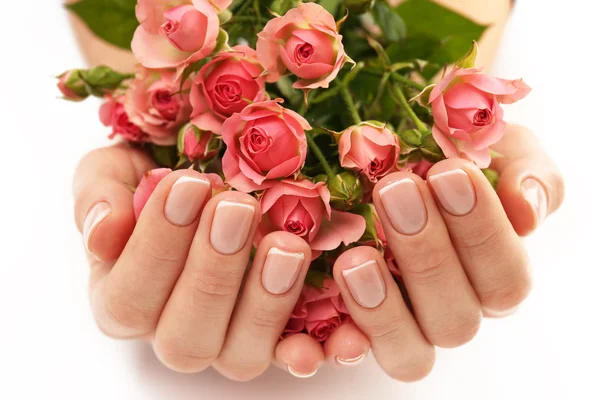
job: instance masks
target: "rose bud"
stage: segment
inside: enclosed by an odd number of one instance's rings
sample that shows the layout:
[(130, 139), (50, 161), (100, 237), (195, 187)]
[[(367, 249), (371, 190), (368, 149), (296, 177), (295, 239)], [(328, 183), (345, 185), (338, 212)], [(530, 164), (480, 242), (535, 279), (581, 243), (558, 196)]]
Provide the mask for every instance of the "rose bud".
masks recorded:
[(282, 338), (296, 333), (305, 332), (319, 342), (325, 342), (336, 329), (343, 324), (352, 322), (351, 318), (341, 296), (339, 288), (333, 279), (328, 278), (323, 283), (323, 288), (318, 288), (308, 285), (304, 286), (300, 297), (284, 330)]
[(361, 203), (363, 198), (363, 189), (359, 178), (353, 173), (345, 171), (328, 180), (327, 185), (331, 195), (330, 204), (335, 208), (341, 210), (350, 210), (356, 205)]
[(335, 250), (342, 242), (347, 245), (360, 239), (366, 228), (366, 222), (362, 216), (330, 209), (330, 193), (323, 182), (313, 183), (307, 180), (297, 181), (287, 179), (279, 182), (265, 192), (260, 201), (262, 213), (269, 217), (262, 219), (258, 234), (263, 236), (273, 231), (284, 231), (292, 233), (304, 239), (311, 246), (314, 258), (322, 251)]
[(135, 218), (138, 219), (145, 205), (153, 192), (162, 179), (166, 177), (173, 170), (166, 168), (158, 168), (146, 172), (142, 178), (133, 196), (133, 203)]
[(180, 92), (180, 84), (175, 78), (175, 74), (171, 72), (160, 71), (154, 71), (143, 69), (131, 83), (127, 91), (125, 106), (128, 114), (133, 122), (149, 135), (149, 140), (155, 144), (164, 145), (176, 144), (177, 134), (182, 125), (189, 120), (192, 108), (189, 99), (189, 95), (184, 92), (189, 88), (191, 82), (187, 80)]
[(268, 99), (265, 90), (265, 78), (261, 77), (262, 69), (256, 57), (256, 52), (248, 46), (241, 45), (233, 47), (232, 51), (222, 52), (201, 68), (192, 86), (191, 93), (191, 103), (193, 107), (192, 122), (201, 129), (210, 131), (219, 134), (224, 121), (233, 114), (241, 112), (250, 102), (260, 102)]
[(434, 164), (428, 160), (426, 159), (422, 159), (421, 161), (413, 162), (409, 162), (407, 166), (407, 169), (411, 171), (413, 173), (419, 176), (423, 179), (426, 179), (429, 170)]
[(113, 138), (117, 135), (129, 142), (139, 143), (147, 140), (147, 135), (142, 129), (131, 121), (122, 102), (126, 100), (122, 97), (115, 99), (111, 96), (108, 96), (106, 101), (100, 108), (99, 116), (102, 123), (106, 126), (112, 128), (112, 132), (109, 138)]
[(182, 128), (179, 134), (178, 144), (179, 152), (187, 157), (192, 161), (202, 161), (211, 159), (218, 155), (222, 142), (220, 138), (211, 132), (201, 130), (191, 123), (189, 123)]
[(258, 58), (261, 64), (268, 73), (267, 78), (268, 82), (276, 82), (283, 75), (291, 73), (300, 78), (293, 84), (293, 88), (304, 89), (327, 88), (330, 82), (335, 79), (343, 65), (347, 62), (354, 62), (345, 54), (341, 35), (339, 35), (336, 23), (332, 15), (320, 5), (313, 3), (299, 3), (297, 8), (290, 9), (283, 17), (277, 17), (269, 21), (258, 35), (257, 50)]
[(375, 121), (369, 121), (347, 128), (340, 136), (338, 145), (339, 151), (340, 163), (342, 167), (361, 172), (370, 182), (376, 182), (395, 168), (400, 155), (400, 147), (398, 137), (383, 124)]
[(81, 74), (82, 70), (75, 69), (65, 72), (58, 77), (59, 80), (57, 85), (66, 100), (74, 101), (78, 102), (86, 99), (89, 95), (85, 83), (82, 78)]
[[(169, 68), (178, 68), (180, 72), (186, 66), (205, 58), (216, 48), (219, 31), (219, 25), (218, 10), (207, 0), (181, 0), (174, 2), (170, 0), (139, 0), (136, 7), (136, 16), (141, 25), (136, 29), (132, 42), (132, 50), (139, 63), (145, 67), (154, 69)], [(220, 7), (232, 1), (215, 1)]]
[(227, 147), (222, 162), (224, 175), (229, 184), (237, 190), (249, 193), (253, 191), (265, 189), (274, 185), (278, 180), (292, 175), (301, 169), (305, 161), (307, 153), (307, 143), (304, 131), (312, 129), (306, 120), (298, 114), (279, 105), (284, 100), (279, 99), (252, 104), (248, 106), (240, 113), (236, 113), (226, 120), (222, 128), (222, 137)]
[(506, 80), (482, 74), (480, 69), (456, 67), (434, 87), (429, 96), (434, 118), (433, 137), (442, 150), (446, 157), (462, 157), (473, 161), (481, 168), (487, 168), (492, 160), (488, 147), (498, 142), (503, 136), (507, 122), (503, 120), (504, 112), (500, 105), (513, 103), (525, 97), (532, 89), (521, 80)]

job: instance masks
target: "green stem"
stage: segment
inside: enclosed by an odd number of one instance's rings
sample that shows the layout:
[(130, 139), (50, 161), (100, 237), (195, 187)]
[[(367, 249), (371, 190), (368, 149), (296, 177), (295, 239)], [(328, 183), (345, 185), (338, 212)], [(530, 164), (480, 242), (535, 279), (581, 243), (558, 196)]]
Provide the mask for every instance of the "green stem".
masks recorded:
[(401, 83), (406, 86), (410, 87), (419, 91), (423, 91), (425, 88), (425, 86), (416, 82), (411, 79), (404, 76), (396, 72), (395, 71), (392, 75), (395, 80)]
[(314, 140), (312, 132), (307, 132), (306, 135), (309, 146), (313, 154), (318, 160), (322, 166), (325, 172), (329, 179), (335, 178), (335, 174), (333, 170), (327, 161), (327, 160)]
[(350, 93), (346, 86), (341, 86), (340, 91), (342, 98), (346, 105), (346, 107), (353, 120), (354, 124), (361, 124), (362, 120), (355, 106)]
[(427, 133), (428, 129), (426, 125), (420, 120), (408, 102), (401, 88), (394, 86), (393, 91), (397, 99), (399, 104), (403, 110), (413, 122), (418, 130), (422, 133)]

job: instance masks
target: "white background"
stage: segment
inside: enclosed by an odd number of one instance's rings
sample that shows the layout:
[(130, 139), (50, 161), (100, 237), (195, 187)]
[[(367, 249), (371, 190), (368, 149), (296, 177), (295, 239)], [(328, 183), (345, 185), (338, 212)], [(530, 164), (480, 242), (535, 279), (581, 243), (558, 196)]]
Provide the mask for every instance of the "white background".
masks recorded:
[(600, 298), (599, 169), (600, 140), (599, 113), (598, 8), (593, 0), (548, 1), (524, 0), (518, 2), (497, 62), (496, 73), (504, 77), (524, 77), (535, 90), (523, 103), (507, 108), (508, 119), (534, 127), (566, 176), (567, 196), (564, 207), (527, 241), (535, 273), (535, 289), (516, 315), (504, 320), (485, 321), (477, 338), (461, 349), (438, 351), (438, 363), (430, 377), (416, 384), (397, 383), (384, 376), (371, 358), (355, 369), (324, 368), (312, 380), (297, 380), (275, 369), (250, 384), (231, 383), (213, 372), (183, 376), (164, 369), (144, 345), (107, 339), (97, 331), (88, 308), (86, 263), (79, 236), (72, 221), (71, 177), (77, 161), (86, 151), (107, 143), (105, 130), (97, 121), (97, 102), (72, 105), (58, 100), (52, 76), (69, 68), (83, 65), (58, 0), (19, 0), (4, 5), (0, 33), (0, 172), (0, 399), (367, 399), (489, 399), (599, 399), (598, 378)]

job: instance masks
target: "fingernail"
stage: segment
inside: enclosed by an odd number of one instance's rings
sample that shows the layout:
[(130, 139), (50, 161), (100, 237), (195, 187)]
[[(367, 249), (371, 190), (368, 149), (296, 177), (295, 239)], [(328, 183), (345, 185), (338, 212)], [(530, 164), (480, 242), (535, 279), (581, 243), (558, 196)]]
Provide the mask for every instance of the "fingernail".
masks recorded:
[(457, 169), (430, 176), (429, 180), (434, 191), (438, 199), (445, 210), (451, 214), (458, 216), (466, 215), (472, 211), (476, 203), (476, 197), (474, 189), (470, 179), (467, 173), (461, 169)]
[(221, 201), (216, 208), (212, 223), (210, 235), (210, 240), (211, 244), (216, 251), (222, 254), (228, 255), (236, 253), (243, 248), (248, 239), (249, 233), (253, 222), (255, 209), (252, 205), (226, 201)]
[(408, 235), (416, 234), (424, 228), (427, 218), (427, 212), (419, 190), (416, 184), (412, 179), (407, 178), (402, 180), (394, 182), (380, 190), (379, 194), (388, 217), (394, 228), (399, 232)]
[(277, 295), (286, 293), (295, 283), (305, 258), (303, 253), (296, 253), (288, 252), (275, 248), (271, 248), (268, 252), (262, 273), (262, 282), (265, 289), (269, 292)]
[(184, 226), (188, 225), (196, 219), (210, 191), (210, 183), (204, 180), (187, 176), (182, 176), (173, 185), (165, 203), (165, 216), (168, 221), (175, 225)]
[(535, 178), (526, 178), (521, 185), (521, 190), (525, 199), (531, 207), (536, 215), (536, 226), (541, 224), (544, 220), (547, 214), (547, 198), (545, 190), (541, 184)]
[(362, 362), (366, 357), (367, 353), (364, 353), (356, 357), (348, 359), (341, 358), (336, 356), (335, 361), (339, 364), (343, 366), (356, 366), (362, 363)]
[(369, 261), (356, 267), (342, 271), (343, 276), (348, 286), (353, 297), (357, 303), (366, 308), (374, 308), (380, 305), (386, 297), (386, 288), (379, 268), (376, 261)]
[(97, 226), (109, 215), (111, 211), (110, 206), (107, 202), (100, 202), (93, 207), (89, 212), (85, 219), (83, 226), (83, 235), (84, 243), (86, 251), (91, 252), (90, 248), (92, 236)]
[(312, 377), (317, 373), (318, 369), (318, 367), (313, 371), (309, 373), (301, 373), (295, 370), (290, 366), (292, 365), (288, 365), (287, 368), (289, 373), (295, 377), (297, 378), (301, 378), (303, 379)]

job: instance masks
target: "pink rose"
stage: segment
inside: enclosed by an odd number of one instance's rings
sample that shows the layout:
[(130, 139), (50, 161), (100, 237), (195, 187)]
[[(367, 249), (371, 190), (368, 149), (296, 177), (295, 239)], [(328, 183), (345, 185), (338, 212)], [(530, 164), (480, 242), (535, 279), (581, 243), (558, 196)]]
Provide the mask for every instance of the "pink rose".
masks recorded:
[(149, 135), (149, 140), (157, 144), (167, 145), (176, 143), (177, 133), (183, 124), (188, 121), (191, 114), (191, 105), (189, 101), (189, 95), (184, 93), (190, 84), (189, 80), (180, 93), (180, 85), (175, 79), (175, 73), (160, 71), (143, 70), (131, 83), (127, 91), (125, 107), (131, 121), (137, 125)]
[(285, 337), (295, 333), (306, 332), (312, 337), (320, 342), (326, 341), (333, 332), (340, 326), (347, 323), (353, 323), (341, 296), (339, 288), (333, 279), (326, 279), (321, 289), (306, 285), (304, 287), (302, 293), (290, 318), (282, 336)]
[(257, 50), (258, 58), (261, 64), (269, 74), (266, 79), (270, 82), (275, 82), (283, 75), (291, 73), (300, 78), (294, 83), (293, 88), (304, 89), (327, 88), (330, 82), (334, 80), (342, 67), (347, 62), (353, 62), (346, 54), (333, 16), (320, 5), (313, 3), (299, 3), (297, 8), (290, 9), (283, 17), (278, 17), (269, 21), (258, 35)]
[[(207, 0), (139, 0), (136, 9), (136, 16), (141, 25), (136, 29), (132, 42), (132, 50), (139, 63), (145, 67), (154, 69), (169, 68), (177, 68), (181, 71), (185, 66), (205, 58), (215, 49), (219, 32), (219, 25), (218, 10)], [(223, 1), (219, 1), (216, 3), (229, 3)]]
[(298, 235), (307, 241), (313, 251), (313, 257), (317, 256), (322, 252), (336, 249), (342, 242), (347, 245), (360, 239), (366, 228), (366, 223), (363, 217), (352, 213), (334, 210), (329, 206), (330, 194), (324, 182), (314, 183), (307, 180), (297, 181), (287, 179), (279, 182), (270, 188), (266, 190), (260, 201), (262, 213), (268, 216), (261, 221), (259, 229), (261, 236), (273, 231), (285, 231)]
[(422, 159), (422, 160), (418, 162), (414, 162), (410, 163), (407, 165), (407, 169), (411, 172), (419, 176), (423, 179), (426, 179), (429, 170), (434, 164), (429, 161), (425, 159)]
[(503, 120), (503, 111), (500, 105), (513, 103), (525, 97), (532, 89), (521, 80), (515, 80), (511, 81), (493, 77), (482, 74), (480, 69), (464, 69), (456, 67), (433, 88), (429, 98), (432, 108), (435, 124), (433, 128), (433, 137), (443, 151), (446, 157), (460, 157), (472, 160), (481, 168), (487, 168), (491, 162), (491, 158), (488, 147), (498, 142), (503, 136), (506, 124)]
[(399, 158), (400, 152), (399, 138), (382, 124), (374, 122), (362, 122), (361, 124), (349, 127), (342, 134), (339, 140), (339, 152), (340, 162), (342, 167), (362, 172), (371, 182), (376, 182), (395, 168)]
[(133, 200), (134, 212), (136, 220), (138, 219), (145, 205), (153, 192), (162, 179), (164, 178), (172, 172), (172, 170), (167, 168), (158, 168), (146, 172), (142, 178), (134, 194)]
[(128, 142), (140, 143), (147, 141), (147, 134), (138, 126), (131, 121), (127, 113), (123, 104), (126, 98), (122, 97), (115, 99), (111, 96), (107, 96), (107, 100), (100, 108), (99, 114), (101, 122), (106, 126), (112, 128), (111, 139), (118, 135)]
[(234, 114), (240, 112), (251, 102), (259, 102), (267, 99), (265, 91), (265, 77), (260, 77), (262, 70), (256, 57), (256, 52), (247, 46), (234, 46), (232, 51), (221, 52), (214, 58), (201, 68), (193, 84), (191, 94), (191, 102), (193, 106), (192, 122), (201, 129), (210, 131), (220, 134), (224, 120)]
[(209, 160), (215, 157), (219, 152), (221, 145), (221, 139), (211, 132), (201, 130), (189, 122), (181, 131), (178, 145), (181, 153), (186, 156), (192, 161), (198, 161)]
[(248, 192), (265, 189), (274, 185), (278, 179), (287, 177), (292, 175), (301, 169), (305, 161), (307, 153), (307, 143), (304, 131), (312, 129), (306, 120), (298, 114), (279, 105), (284, 100), (275, 100), (255, 103), (248, 106), (240, 113), (235, 113), (224, 122), (221, 133), (227, 149), (223, 157), (223, 172), (229, 184), (236, 189), (244, 192)]

